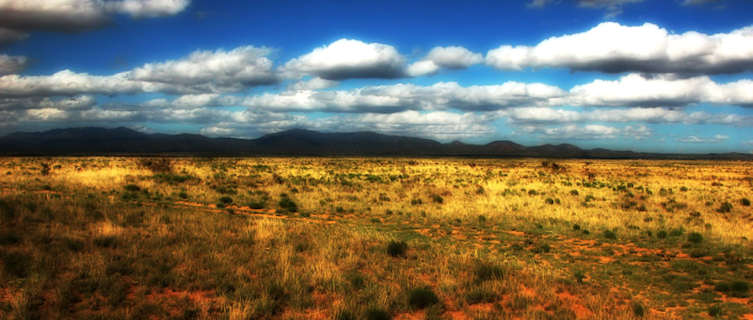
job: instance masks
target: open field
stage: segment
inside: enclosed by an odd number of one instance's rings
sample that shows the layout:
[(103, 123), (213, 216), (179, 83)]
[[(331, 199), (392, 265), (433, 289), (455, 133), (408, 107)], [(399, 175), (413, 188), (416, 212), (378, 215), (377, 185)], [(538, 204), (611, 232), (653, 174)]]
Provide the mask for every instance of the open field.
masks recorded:
[(218, 319), (705, 319), (714, 318), (753, 319), (753, 205), (753, 163), (745, 162), (484, 159), (298, 158), (1, 158), (0, 171), (0, 319), (54, 319), (58, 318), (131, 319), (177, 318)]

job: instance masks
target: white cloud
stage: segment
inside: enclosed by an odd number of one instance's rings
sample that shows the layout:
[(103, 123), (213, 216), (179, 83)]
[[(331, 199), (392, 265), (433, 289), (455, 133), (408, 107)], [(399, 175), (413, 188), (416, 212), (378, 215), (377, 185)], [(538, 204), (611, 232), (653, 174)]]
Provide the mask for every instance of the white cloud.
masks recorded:
[(69, 70), (63, 70), (49, 76), (22, 76), (13, 74), (0, 77), (0, 97), (15, 97), (54, 96), (84, 94), (111, 94), (146, 92), (156, 92), (168, 89), (165, 85), (129, 80), (124, 73), (117, 74), (110, 76), (96, 76), (83, 73), (76, 73)]
[(358, 40), (346, 39), (340, 39), (326, 46), (320, 47), (307, 54), (291, 60), (284, 65), (283, 71), (293, 77), (304, 75), (312, 75), (328, 80), (340, 80), (356, 78), (398, 78), (404, 76), (404, 57), (392, 46), (379, 43), (366, 43)]
[(55, 108), (71, 110), (87, 108), (93, 106), (96, 102), (93, 96), (84, 95), (82, 96), (55, 98), (43, 97), (45, 98), (36, 97), (14, 98), (0, 98), (0, 110), (19, 110), (30, 109)]
[(529, 124), (521, 127), (522, 131), (528, 134), (534, 134), (546, 139), (555, 140), (595, 140), (625, 138), (632, 138), (638, 140), (642, 140), (652, 135), (651, 130), (644, 126), (628, 126), (621, 128), (597, 124), (588, 124), (580, 126), (574, 124), (570, 124), (556, 127), (550, 127), (542, 125)]
[(431, 50), (424, 59), (411, 64), (407, 69), (407, 74), (411, 76), (418, 76), (437, 73), (441, 68), (452, 69), (463, 69), (475, 64), (483, 62), (483, 55), (474, 53), (463, 47), (455, 46), (449, 46), (447, 47), (436, 47)]
[(687, 143), (715, 143), (725, 141), (729, 139), (729, 136), (718, 134), (711, 137), (704, 138), (692, 135), (677, 139), (678, 142)]
[(185, 58), (158, 63), (148, 63), (127, 73), (127, 78), (134, 80), (162, 83), (184, 87), (181, 91), (196, 92), (216, 92), (239, 91), (252, 86), (272, 84), (278, 81), (277, 76), (273, 69), (273, 63), (267, 56), (271, 53), (271, 49), (245, 46), (228, 51), (221, 50), (211, 51), (195, 51)]
[(110, 19), (109, 15), (118, 13), (127, 14), (134, 17), (156, 17), (176, 14), (184, 10), (189, 4), (189, 0), (131, 0), (111, 1), (89, 0), (0, 0), (0, 26), (20, 31), (39, 30), (45, 30), (58, 31), (63, 30), (72, 31), (89, 29), (98, 27), (106, 23)]
[(328, 132), (374, 131), (382, 133), (432, 138), (442, 140), (447, 140), (474, 137), (492, 134), (495, 130), (489, 123), (494, 119), (488, 115), (483, 115), (472, 113), (456, 113), (437, 111), (424, 113), (415, 111), (406, 111), (390, 114), (376, 114), (370, 113), (354, 115), (339, 115), (317, 119), (313, 119), (281, 113), (275, 113), (261, 112), (248, 110), (239, 114), (229, 121), (225, 121), (203, 128), (201, 132), (208, 135), (246, 137), (261, 133), (270, 133), (292, 128), (305, 128)]
[(298, 81), (291, 85), (288, 89), (292, 91), (305, 90), (317, 90), (324, 89), (336, 86), (340, 83), (337, 81), (328, 80), (316, 77), (308, 80), (304, 80)]
[(180, 13), (189, 5), (190, 0), (0, 0), (0, 46), (27, 38), (29, 32), (38, 30), (70, 32), (88, 30), (100, 27), (108, 23), (114, 14), (124, 14), (136, 18), (149, 18), (173, 15)]
[(661, 123), (704, 124), (714, 124), (740, 126), (753, 126), (753, 116), (745, 116), (734, 114), (712, 114), (705, 112), (696, 112), (688, 113), (682, 110), (657, 107), (651, 108), (620, 108), (598, 109), (587, 109), (578, 111), (543, 107), (524, 107), (504, 110), (497, 112), (502, 117), (506, 117), (510, 122), (520, 125), (543, 123), (573, 123), (602, 122), (621, 123), (628, 122)]
[(0, 54), (0, 76), (10, 74), (15, 74), (21, 71), (26, 67), (27, 63), (27, 58), (22, 56), (11, 56), (3, 54)]
[(571, 95), (568, 102), (573, 105), (590, 106), (641, 106), (645, 107), (662, 106), (683, 106), (695, 103), (729, 104), (746, 106), (753, 105), (753, 80), (740, 80), (724, 84), (718, 84), (706, 76), (687, 78), (678, 78), (666, 75), (650, 78), (637, 74), (628, 74), (616, 80), (595, 80), (590, 83), (573, 87), (570, 91)]
[(115, 12), (127, 14), (133, 17), (142, 18), (157, 17), (173, 15), (181, 12), (189, 5), (190, 1), (188, 0), (123, 0), (121, 1), (107, 2), (105, 8)]
[(477, 110), (496, 110), (510, 107), (546, 103), (551, 99), (565, 96), (565, 92), (558, 88), (538, 83), (507, 82), (500, 85), (476, 86), (463, 87), (454, 82), (442, 82), (429, 86), (421, 86), (410, 84), (400, 84), (384, 86), (374, 86), (348, 90), (322, 91), (297, 91), (274, 94), (268, 93), (246, 98), (243, 105), (255, 108), (270, 110), (318, 110), (348, 112), (366, 112), (385, 113), (402, 111), (408, 109), (421, 109), (425, 110), (446, 109)]
[(724, 33), (708, 35), (692, 31), (681, 34), (674, 34), (654, 24), (646, 23), (640, 26), (625, 26), (612, 22), (604, 22), (585, 32), (549, 38), (534, 46), (516, 46), (504, 45), (489, 51), (486, 56), (486, 63), (496, 68), (506, 70), (519, 70), (530, 67), (562, 67), (574, 70), (595, 71), (614, 73), (630, 71), (652, 73), (709, 74), (738, 73), (753, 70), (753, 26)]

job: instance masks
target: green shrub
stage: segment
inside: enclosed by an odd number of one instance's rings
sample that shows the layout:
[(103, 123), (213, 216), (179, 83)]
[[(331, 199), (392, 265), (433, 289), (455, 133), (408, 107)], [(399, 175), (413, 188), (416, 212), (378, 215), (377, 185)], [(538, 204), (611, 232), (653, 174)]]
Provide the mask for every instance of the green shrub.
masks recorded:
[(610, 239), (613, 240), (617, 238), (617, 236), (615, 232), (610, 230), (605, 230), (603, 234), (603, 235), (606, 239)]
[(720, 205), (720, 206), (716, 211), (720, 213), (727, 213), (731, 212), (732, 206), (730, 203), (725, 201), (725, 202)]
[(475, 287), (470, 290), (466, 295), (466, 301), (468, 304), (489, 303), (497, 301), (499, 299), (499, 295), (490, 290), (479, 287)]
[(229, 204), (233, 203), (233, 199), (232, 198), (227, 196), (224, 196), (219, 199), (219, 202), (225, 205), (229, 205)]
[(477, 283), (492, 280), (502, 279), (504, 275), (504, 270), (499, 266), (493, 264), (487, 263), (478, 263), (475, 267), (473, 271)]
[(578, 224), (574, 224), (572, 228), (573, 228), (574, 231), (577, 231), (581, 229), (581, 226)]
[(663, 239), (667, 237), (667, 231), (663, 230), (661, 230), (657, 232), (657, 236), (658, 238)]
[(749, 199), (745, 198), (742, 198), (740, 202), (741, 202), (741, 205), (746, 206), (750, 206), (751, 203)]
[(134, 184), (128, 184), (124, 186), (124, 189), (129, 192), (136, 192), (141, 190), (139, 186)]
[(404, 257), (406, 254), (408, 247), (407, 243), (403, 241), (397, 241), (394, 240), (390, 241), (387, 247), (387, 252), (390, 256), (395, 257)]
[(712, 305), (714, 306), (710, 306), (708, 310), (708, 314), (712, 317), (718, 317), (722, 315), (722, 309), (720, 305)]
[(28, 276), (32, 263), (32, 258), (24, 253), (14, 252), (10, 252), (1, 255), (0, 258), (3, 263), (3, 268), (6, 273), (16, 278), (24, 278)]
[(695, 244), (701, 243), (703, 240), (703, 235), (697, 232), (690, 232), (692, 233), (688, 234), (688, 241)]
[(372, 307), (372, 308), (367, 309), (365, 313), (365, 319), (368, 320), (391, 320), (392, 316), (386, 311), (380, 308), (376, 308)]
[(411, 307), (415, 309), (422, 309), (430, 306), (435, 304), (439, 302), (439, 300), (435, 293), (429, 288), (417, 288), (410, 291), (408, 295), (408, 302)]
[(637, 302), (633, 302), (632, 307), (633, 314), (637, 317), (643, 317), (645, 313), (645, 309), (641, 303)]
[(722, 292), (730, 296), (737, 297), (747, 297), (748, 293), (750, 289), (750, 285), (746, 282), (737, 280), (739, 281), (725, 282), (720, 282), (715, 286), (715, 290)]
[(281, 210), (281, 212), (286, 212), (293, 213), (298, 211), (298, 207), (296, 203), (291, 199), (289, 197), (287, 194), (283, 193), (282, 195), (281, 193), (280, 199), (278, 203), (278, 205)]
[(433, 202), (440, 204), (444, 203), (443, 202), (443, 197), (437, 194), (431, 194), (431, 198)]

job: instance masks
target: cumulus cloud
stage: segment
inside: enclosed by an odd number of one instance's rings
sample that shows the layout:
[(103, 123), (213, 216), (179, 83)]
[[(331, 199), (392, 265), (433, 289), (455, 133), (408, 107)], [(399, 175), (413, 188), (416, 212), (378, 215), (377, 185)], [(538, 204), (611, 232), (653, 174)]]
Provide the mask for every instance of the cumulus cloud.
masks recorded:
[(250, 97), (244, 100), (243, 105), (255, 108), (273, 110), (293, 110), (302, 111), (311, 110), (347, 112), (361, 112), (386, 113), (403, 111), (409, 109), (423, 110), (444, 109), (479, 110), (494, 110), (517, 106), (547, 103), (552, 99), (564, 96), (566, 92), (556, 87), (538, 83), (507, 82), (500, 85), (475, 86), (463, 87), (454, 82), (442, 82), (429, 86), (421, 86), (410, 84), (402, 84), (366, 87), (349, 90), (315, 91), (306, 90), (285, 92), (276, 94), (268, 93)]
[(287, 88), (292, 91), (309, 90), (317, 90), (324, 89), (336, 86), (340, 83), (337, 81), (328, 80), (316, 77), (311, 79), (298, 81), (291, 85)]
[(205, 127), (201, 132), (208, 135), (219, 136), (252, 136), (256, 133), (264, 133), (275, 132), (292, 128), (305, 128), (322, 131), (329, 132), (372, 131), (388, 134), (415, 136), (446, 140), (465, 138), (493, 134), (494, 128), (489, 124), (492, 119), (487, 115), (483, 115), (472, 113), (456, 113), (440, 111), (429, 112), (405, 111), (389, 114), (378, 114), (370, 113), (354, 115), (337, 115), (319, 119), (313, 119), (281, 113), (272, 113), (253, 111), (248, 110), (240, 114), (232, 120)]
[(753, 106), (753, 81), (745, 79), (723, 84), (718, 84), (706, 76), (687, 78), (677, 78), (669, 75), (663, 76), (648, 77), (638, 74), (628, 74), (616, 80), (595, 80), (590, 83), (575, 86), (570, 91), (569, 103), (573, 105), (590, 106), (640, 106), (644, 107), (667, 106), (683, 106), (695, 103), (708, 103)]
[[(255, 86), (276, 83), (278, 79), (271, 60), (265, 56), (271, 51), (265, 48), (258, 48), (247, 46), (228, 51), (221, 50), (211, 51), (197, 51), (182, 59), (156, 63), (149, 63), (133, 70), (106, 76), (99, 76), (65, 70), (46, 76), (23, 76), (15, 74), (0, 76), (0, 97), (46, 96), (88, 94), (104, 94), (111, 95), (129, 93), (145, 93), (154, 92), (196, 94), (240, 91)], [(26, 61), (24, 57), (11, 57), (0, 55), (0, 71), (8, 69), (8, 73), (15, 73)]]
[(22, 56), (11, 56), (3, 54), (0, 54), (0, 76), (10, 74), (15, 74), (21, 71), (26, 67), (28, 59)]
[(486, 56), (486, 63), (496, 68), (506, 70), (519, 70), (531, 67), (562, 67), (582, 71), (597, 71), (611, 73), (629, 72), (695, 74), (722, 74), (737, 73), (753, 70), (753, 26), (735, 30), (729, 33), (722, 33), (709, 35), (692, 31), (680, 34), (674, 34), (656, 25), (649, 23), (638, 26), (625, 26), (612, 22), (604, 22), (585, 32), (549, 38), (534, 46), (519, 46), (503, 45), (488, 52)]
[(650, 129), (644, 126), (632, 126), (618, 127), (595, 124), (578, 125), (574, 124), (569, 124), (556, 127), (551, 127), (543, 125), (527, 125), (521, 127), (522, 132), (539, 136), (539, 137), (551, 140), (597, 140), (623, 138), (631, 138), (637, 140), (641, 140), (649, 137), (653, 134)]
[(718, 134), (711, 137), (707, 137), (705, 138), (692, 135), (684, 137), (677, 139), (678, 142), (687, 143), (715, 143), (725, 141), (729, 139), (729, 136)]
[(64, 70), (48, 76), (22, 76), (13, 74), (0, 77), (0, 97), (24, 97), (47, 96), (67, 96), (81, 94), (105, 94), (110, 95), (124, 93), (155, 92), (167, 89), (164, 85), (129, 80), (124, 72), (110, 76), (97, 76), (84, 73), (76, 73), (69, 70)]
[(378, 43), (366, 43), (358, 40), (346, 39), (340, 39), (326, 46), (320, 47), (307, 54), (291, 60), (284, 65), (283, 71), (293, 77), (303, 75), (310, 75), (329, 80), (340, 80), (358, 78), (380, 78), (385, 79), (398, 78), (404, 76), (404, 67), (405, 59), (395, 48), (389, 45)]
[(449, 46), (447, 47), (435, 47), (429, 52), (425, 58), (410, 65), (407, 69), (407, 74), (411, 76), (418, 76), (437, 73), (441, 68), (452, 69), (464, 69), (472, 65), (483, 62), (483, 55), (474, 53), (463, 47), (455, 46)]
[(176, 14), (184, 10), (189, 5), (189, 0), (131, 0), (111, 1), (89, 0), (0, 0), (0, 27), (23, 31), (41, 30), (60, 31), (77, 31), (95, 28), (107, 23), (110, 14), (125, 14), (135, 17), (156, 17)]
[(96, 102), (93, 96), (85, 95), (80, 96), (55, 98), (46, 97), (16, 98), (0, 98), (0, 110), (18, 110), (31, 109), (56, 108), (66, 110), (73, 110), (82, 109), (94, 106)]
[(198, 92), (218, 92), (239, 91), (252, 86), (272, 84), (278, 81), (277, 76), (273, 69), (273, 63), (267, 56), (271, 53), (271, 49), (245, 46), (228, 51), (221, 50), (211, 51), (195, 51), (185, 58), (158, 63), (148, 63), (127, 73), (127, 77), (132, 80), (166, 84), (182, 87), (181, 91)]

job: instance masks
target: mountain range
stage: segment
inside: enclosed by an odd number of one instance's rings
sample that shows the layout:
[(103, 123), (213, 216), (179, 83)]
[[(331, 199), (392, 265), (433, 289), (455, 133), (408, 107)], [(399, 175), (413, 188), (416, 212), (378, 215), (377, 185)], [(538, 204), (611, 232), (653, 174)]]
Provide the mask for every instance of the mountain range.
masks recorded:
[(212, 138), (195, 134), (149, 134), (122, 127), (114, 128), (83, 127), (79, 128), (56, 129), (40, 132), (16, 132), (0, 138), (0, 155), (8, 156), (117, 155), (177, 155), (232, 156), (446, 156), (473, 157), (539, 157), (544, 158), (675, 159), (753, 160), (753, 155), (740, 153), (684, 154), (645, 153), (602, 149), (582, 149), (572, 144), (525, 146), (509, 141), (496, 141), (486, 144), (468, 144), (460, 142), (441, 143), (430, 139), (380, 134), (372, 132), (328, 133), (299, 129), (294, 129), (266, 135), (256, 139)]

